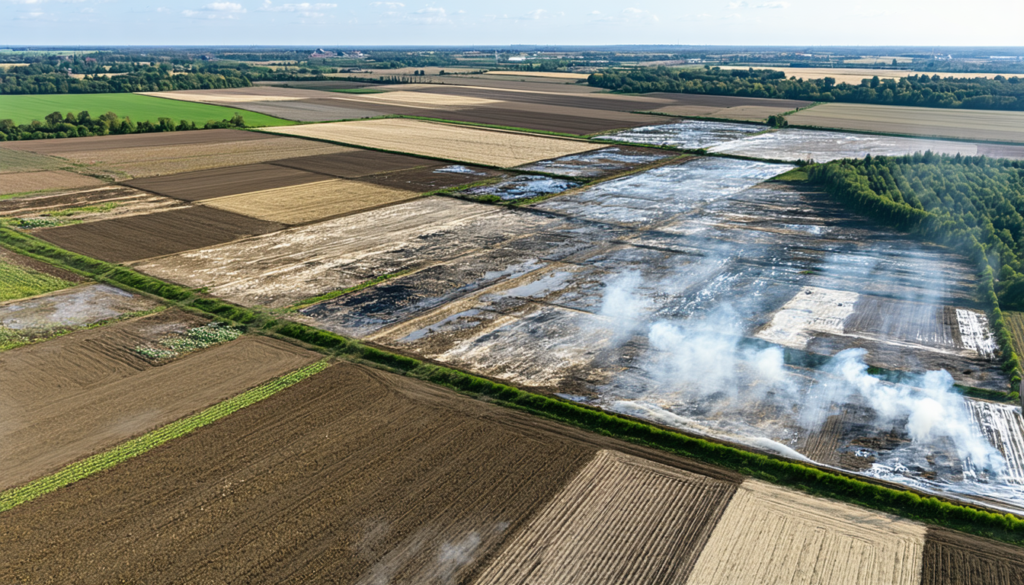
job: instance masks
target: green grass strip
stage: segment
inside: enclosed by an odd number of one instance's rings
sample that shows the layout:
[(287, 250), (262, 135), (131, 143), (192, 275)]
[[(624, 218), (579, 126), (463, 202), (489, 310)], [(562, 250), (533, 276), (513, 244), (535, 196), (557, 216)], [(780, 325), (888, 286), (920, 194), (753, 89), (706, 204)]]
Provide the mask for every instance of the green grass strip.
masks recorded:
[(329, 365), (327, 360), (321, 360), (203, 410), (199, 413), (171, 423), (137, 438), (126, 441), (109, 450), (72, 464), (51, 475), (38, 479), (24, 486), (0, 492), (0, 512), (4, 512), (16, 506), (27, 502), (149, 451), (158, 446), (223, 418), (243, 408), (261, 401), (325, 369)]

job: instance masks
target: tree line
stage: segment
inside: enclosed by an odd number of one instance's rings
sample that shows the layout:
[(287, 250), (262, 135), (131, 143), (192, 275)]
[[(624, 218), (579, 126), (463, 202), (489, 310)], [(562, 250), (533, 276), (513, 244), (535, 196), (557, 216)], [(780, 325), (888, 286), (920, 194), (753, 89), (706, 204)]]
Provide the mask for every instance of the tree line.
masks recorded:
[(201, 127), (190, 121), (182, 120), (176, 124), (171, 118), (161, 117), (154, 123), (147, 120), (135, 123), (128, 117), (121, 118), (111, 111), (93, 118), (87, 110), (76, 114), (69, 111), (66, 115), (56, 111), (45, 117), (45, 121), (34, 120), (29, 124), (17, 125), (10, 119), (0, 120), (0, 142), (7, 141), (94, 136), (101, 136), (111, 134), (127, 134), (180, 131), (217, 128), (244, 128), (245, 124), (243, 117), (238, 113), (232, 118), (219, 121), (209, 121)]
[(970, 259), (978, 268), (981, 277), (978, 291), (981, 300), (991, 306), (992, 325), (1006, 369), (1017, 383), (1020, 377), (1020, 362), (1013, 349), (1011, 333), (1002, 316), (1001, 308), (1024, 311), (1024, 161), (943, 155), (927, 152), (899, 157), (867, 157), (863, 160), (843, 160), (807, 166), (809, 179), (854, 210), (865, 214), (887, 225), (919, 234), (930, 241), (952, 247)]
[(668, 92), (819, 101), (949, 108), (984, 109), (1024, 111), (1024, 78), (997, 76), (993, 78), (962, 78), (916, 75), (898, 79), (865, 79), (858, 85), (838, 83), (832, 78), (803, 80), (795, 77), (787, 78), (783, 71), (746, 69), (726, 70), (707, 66), (702, 69), (677, 70), (661, 67), (626, 70), (609, 70), (592, 74), (588, 79), (589, 85), (629, 93)]

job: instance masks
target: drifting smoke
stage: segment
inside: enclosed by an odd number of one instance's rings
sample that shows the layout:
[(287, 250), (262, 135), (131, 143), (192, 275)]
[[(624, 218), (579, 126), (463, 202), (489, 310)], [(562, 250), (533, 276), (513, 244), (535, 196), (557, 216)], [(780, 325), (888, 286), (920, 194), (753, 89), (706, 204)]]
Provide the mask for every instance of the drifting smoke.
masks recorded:
[[(914, 443), (927, 444), (943, 438), (951, 441), (960, 457), (975, 467), (998, 472), (1005, 468), (1005, 459), (976, 428), (963, 397), (953, 391), (953, 378), (945, 371), (929, 372), (908, 385), (890, 384), (868, 375), (864, 349), (849, 349), (836, 354), (822, 370), (827, 375), (812, 389), (797, 387), (798, 378), (785, 371), (783, 350), (779, 347), (759, 348), (743, 344), (742, 319), (730, 306), (720, 306), (702, 318), (673, 322), (653, 316), (648, 302), (637, 296), (644, 282), (638, 273), (632, 272), (608, 281), (600, 312), (612, 330), (612, 342), (619, 344), (636, 335), (645, 336), (653, 355), (642, 367), (658, 386), (649, 393), (685, 392), (686, 398), (699, 400), (716, 399), (708, 407), (716, 409), (729, 405), (736, 406), (767, 400), (796, 414), (799, 425), (809, 431), (816, 430), (837, 407), (852, 401), (865, 404), (874, 411), (878, 428), (885, 429), (904, 421), (907, 434)], [(632, 411), (622, 403), (619, 409)]]

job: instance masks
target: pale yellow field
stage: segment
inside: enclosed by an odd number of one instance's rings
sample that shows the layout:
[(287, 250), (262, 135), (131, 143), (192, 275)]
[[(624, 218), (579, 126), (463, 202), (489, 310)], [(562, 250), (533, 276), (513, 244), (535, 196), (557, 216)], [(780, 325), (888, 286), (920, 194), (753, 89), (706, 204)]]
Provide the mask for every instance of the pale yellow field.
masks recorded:
[(551, 72), (529, 71), (487, 71), (486, 75), (496, 75), (519, 76), (536, 77), (559, 78), (576, 80), (589, 78), (589, 74), (565, 72)]
[(703, 550), (687, 582), (691, 585), (800, 585), (841, 583), (845, 585), (916, 585), (920, 583), (926, 528), (922, 525), (851, 505), (811, 496), (755, 480), (747, 480), (739, 488)]
[(1024, 142), (1024, 112), (927, 108), (860, 104), (828, 103), (803, 110), (787, 117), (790, 124), (797, 125), (888, 133), (991, 141)]
[(646, 583), (683, 583), (733, 491), (735, 485), (613, 451), (601, 451), (557, 496), (528, 523), (481, 573), (476, 585), (544, 584), (548, 585)]
[(199, 201), (200, 204), (260, 219), (293, 225), (301, 224), (415, 198), (419, 196), (417, 192), (388, 188), (352, 180), (334, 179), (325, 181), (247, 193)]
[(463, 162), (501, 167), (513, 167), (541, 160), (598, 149), (604, 145), (555, 138), (406, 119), (380, 119), (376, 120), (324, 123), (285, 127), (267, 128), (269, 132), (334, 141), (359, 146), (382, 149)]
[(337, 99), (370, 103), (379, 103), (411, 107), (434, 108), (441, 106), (481, 106), (501, 102), (497, 100), (455, 95), (427, 93), (419, 91), (389, 91), (384, 93), (370, 94), (348, 94), (343, 96), (331, 96)]
[[(807, 80), (829, 77), (834, 78), (837, 83), (847, 83), (853, 85), (859, 85), (863, 79), (870, 79), (876, 75), (881, 79), (898, 79), (914, 75), (926, 74), (930, 76), (935, 75), (942, 77), (977, 77), (992, 78), (1000, 74), (992, 73), (973, 73), (967, 74), (948, 72), (927, 72), (908, 70), (894, 70), (863, 68), (792, 68), (768, 67), (764, 68), (784, 72), (787, 78), (793, 76)], [(721, 69), (747, 69), (750, 67), (742, 67), (726, 66)]]

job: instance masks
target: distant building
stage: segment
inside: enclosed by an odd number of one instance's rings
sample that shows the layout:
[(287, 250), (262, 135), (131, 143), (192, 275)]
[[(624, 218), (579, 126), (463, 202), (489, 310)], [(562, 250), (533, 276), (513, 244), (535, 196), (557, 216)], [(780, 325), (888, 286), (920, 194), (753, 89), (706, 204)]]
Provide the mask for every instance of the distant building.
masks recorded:
[(332, 51), (326, 51), (318, 47), (314, 52), (310, 54), (309, 59), (324, 59), (338, 56), (337, 53)]
[(512, 56), (514, 57), (509, 57), (507, 60), (510, 62), (518, 62), (525, 61), (527, 57), (521, 56)]

